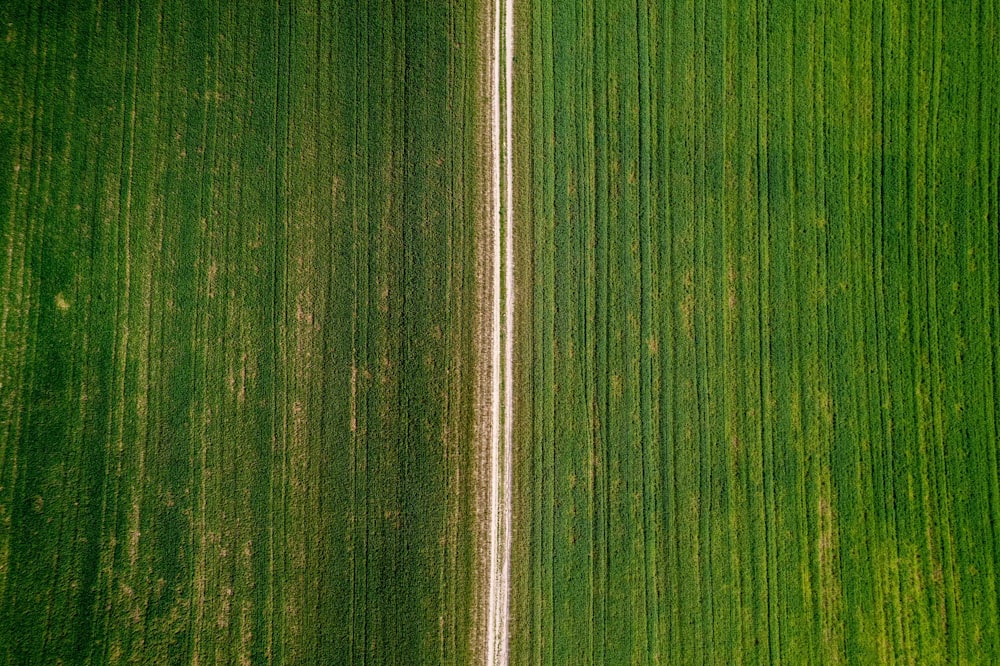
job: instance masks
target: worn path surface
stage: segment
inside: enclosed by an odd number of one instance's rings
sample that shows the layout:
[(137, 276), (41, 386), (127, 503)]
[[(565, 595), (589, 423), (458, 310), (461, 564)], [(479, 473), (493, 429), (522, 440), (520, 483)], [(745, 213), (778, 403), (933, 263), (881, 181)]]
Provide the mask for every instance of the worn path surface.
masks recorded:
[(511, 139), (513, 0), (496, 0), (494, 7), (494, 23), (491, 80), (492, 104), (491, 120), (493, 155), (493, 290), (491, 347), (492, 351), (492, 382), (490, 450), (490, 535), (487, 649), (487, 664), (505, 666), (508, 662), (509, 595), (510, 591), (513, 385), (513, 336), (514, 316), (512, 182)]

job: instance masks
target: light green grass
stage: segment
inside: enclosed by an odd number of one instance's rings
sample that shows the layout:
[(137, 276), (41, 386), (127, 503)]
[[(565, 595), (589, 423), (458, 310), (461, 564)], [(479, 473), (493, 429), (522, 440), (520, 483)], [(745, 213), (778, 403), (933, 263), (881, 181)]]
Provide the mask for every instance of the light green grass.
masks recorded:
[(512, 663), (777, 663), (980, 662), (1000, 656), (997, 585), (999, 496), (997, 479), (998, 311), (998, 7), (995, 3), (661, 2), (599, 0), (579, 3), (526, 2), (518, 5), (516, 89), (520, 314), (519, 464)]

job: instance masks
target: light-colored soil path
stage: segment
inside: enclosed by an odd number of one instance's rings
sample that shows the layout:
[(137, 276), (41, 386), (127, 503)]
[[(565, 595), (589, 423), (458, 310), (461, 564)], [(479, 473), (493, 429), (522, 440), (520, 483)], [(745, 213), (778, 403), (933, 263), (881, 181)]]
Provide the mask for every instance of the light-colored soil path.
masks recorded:
[(491, 74), (492, 110), (491, 115), (493, 158), (493, 284), (491, 342), (490, 495), (489, 584), (486, 659), (488, 666), (506, 666), (509, 660), (508, 647), (511, 534), (512, 407), (513, 401), (513, 314), (514, 298), (513, 269), (511, 129), (513, 22), (513, 0), (495, 0), (494, 12), (493, 52)]

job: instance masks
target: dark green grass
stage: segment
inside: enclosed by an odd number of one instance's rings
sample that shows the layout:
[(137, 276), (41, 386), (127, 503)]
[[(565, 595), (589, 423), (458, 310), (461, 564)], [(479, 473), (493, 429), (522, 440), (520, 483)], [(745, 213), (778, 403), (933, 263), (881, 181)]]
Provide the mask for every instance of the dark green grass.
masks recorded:
[(481, 205), (480, 3), (135, 3), (116, 11), (117, 3), (2, 3), (0, 50), (0, 243), (0, 661), (7, 663), (402, 663), (469, 662), (476, 596), (473, 417), (476, 220)]
[(518, 5), (515, 103), (519, 304), (518, 501), (512, 660), (517, 663), (661, 663), (988, 662), (999, 657), (997, 404), (1000, 349), (997, 168), (1000, 151), (999, 7), (994, 3), (643, 2), (602, 0), (579, 3), (526, 2)]

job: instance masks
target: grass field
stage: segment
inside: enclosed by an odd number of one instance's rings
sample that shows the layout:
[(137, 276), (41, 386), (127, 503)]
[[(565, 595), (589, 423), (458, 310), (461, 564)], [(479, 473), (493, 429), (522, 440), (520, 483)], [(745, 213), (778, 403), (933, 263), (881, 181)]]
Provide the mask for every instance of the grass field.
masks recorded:
[[(992, 663), (1000, 660), (1000, 11), (997, 1), (519, 0), (513, 4), (513, 211), (502, 205), (497, 226), (514, 230), (513, 285), (491, 260), (494, 171), (493, 128), (492, 56), (507, 57), (496, 2), (449, 0), (220, 2), (66, 0), (0, 3), (0, 532), (0, 663), (468, 664), (484, 658), (490, 539), (483, 423), (514, 426), (510, 664), (747, 663)], [(488, 321), (514, 288), (513, 381), (489, 362)], [(504, 635), (503, 590), (495, 590), (491, 631)], [(482, 396), (495, 377), (498, 394), (487, 410)], [(510, 385), (514, 414), (501, 405)]]
[(573, 3), (527, 0), (516, 5), (515, 141), (518, 319), (515, 499), (511, 662), (516, 664), (739, 663), (991, 663), (1000, 658), (998, 449), (1000, 89), (1000, 5), (990, 0), (962, 2), (758, 2), (586, 0)]
[(483, 126), (484, 25), (481, 2), (129, 2), (0, 2), (0, 299), (0, 663), (468, 663), (477, 651), (477, 510), (474, 445), (476, 262), (488, 172)]

